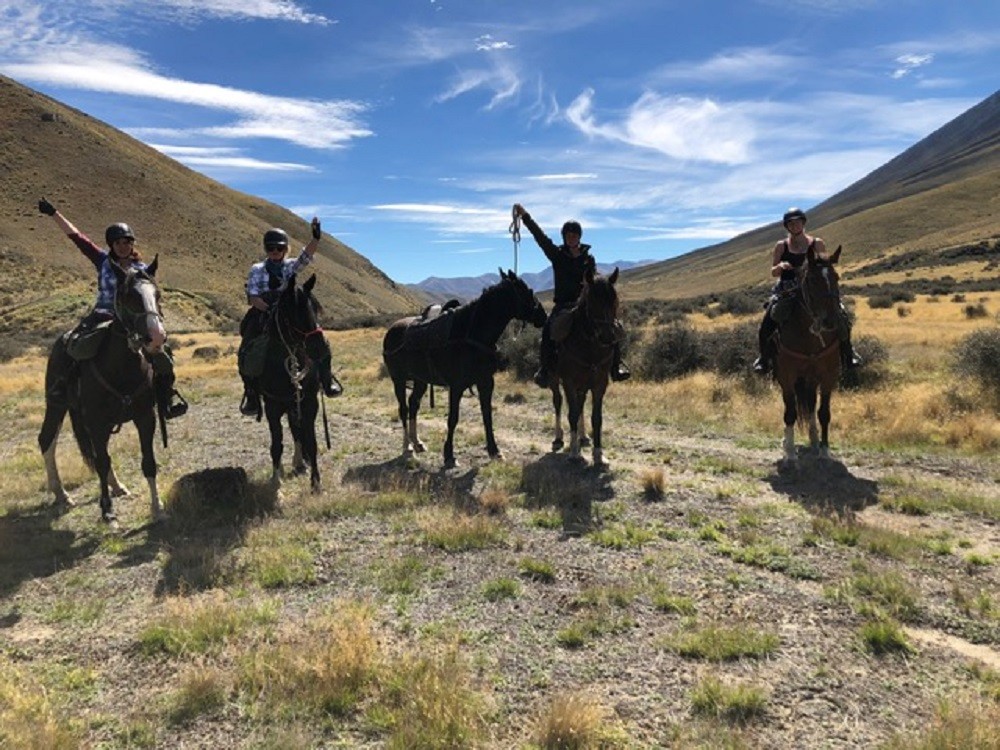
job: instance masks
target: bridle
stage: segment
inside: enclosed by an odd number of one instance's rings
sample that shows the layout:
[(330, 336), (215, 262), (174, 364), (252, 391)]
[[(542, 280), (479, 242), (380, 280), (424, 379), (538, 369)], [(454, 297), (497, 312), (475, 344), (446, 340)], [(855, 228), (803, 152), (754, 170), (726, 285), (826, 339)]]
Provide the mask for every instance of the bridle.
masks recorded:
[[(839, 291), (831, 282), (827, 272), (833, 272), (832, 265), (816, 263), (806, 263), (799, 285), (799, 289), (803, 306), (811, 320), (808, 332), (817, 337), (823, 344), (823, 333), (835, 330), (835, 324), (823, 325), (823, 316), (815, 314), (816, 305), (827, 304), (832, 300), (834, 305), (839, 304)], [(826, 290), (817, 295), (812, 288), (813, 284), (809, 283), (809, 273), (814, 270), (821, 271)], [(831, 318), (836, 316), (827, 316)]]
[(582, 317), (586, 322), (589, 330), (585, 332), (585, 337), (604, 347), (613, 346), (615, 338), (615, 332), (614, 328), (616, 318), (613, 303), (608, 305), (604, 315), (595, 316), (591, 299), (592, 293), (592, 287), (587, 285), (577, 308), (582, 310)]
[[(129, 270), (125, 278), (117, 287), (114, 299), (114, 314), (124, 327), (129, 346), (134, 351), (138, 351), (151, 340), (149, 333), (149, 322), (150, 316), (162, 325), (163, 316), (159, 309), (158, 296), (158, 286), (153, 278), (141, 270)], [(129, 293), (135, 289), (143, 303), (143, 310), (136, 312), (131, 311), (126, 304)], [(141, 293), (137, 287), (148, 284), (155, 290), (150, 298)], [(149, 309), (147, 302), (151, 299), (155, 309)]]

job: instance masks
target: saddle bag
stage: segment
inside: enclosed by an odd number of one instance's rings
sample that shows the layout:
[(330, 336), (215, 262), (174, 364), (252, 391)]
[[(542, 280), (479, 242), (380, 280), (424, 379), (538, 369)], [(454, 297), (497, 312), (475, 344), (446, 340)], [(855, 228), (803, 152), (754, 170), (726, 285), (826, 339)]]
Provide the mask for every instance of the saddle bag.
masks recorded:
[(113, 321), (107, 320), (99, 323), (92, 327), (82, 329), (78, 328), (68, 332), (64, 336), (66, 354), (76, 361), (83, 361), (91, 359), (96, 356), (109, 333)]
[(238, 369), (241, 376), (252, 379), (260, 377), (264, 373), (268, 346), (268, 337), (266, 333), (245, 340), (238, 351)]

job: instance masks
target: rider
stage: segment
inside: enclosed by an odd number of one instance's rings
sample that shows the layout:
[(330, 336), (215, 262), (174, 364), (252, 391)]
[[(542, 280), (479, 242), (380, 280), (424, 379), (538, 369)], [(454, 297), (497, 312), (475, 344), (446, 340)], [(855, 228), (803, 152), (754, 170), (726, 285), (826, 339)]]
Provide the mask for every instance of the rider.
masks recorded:
[[(554, 306), (543, 327), (541, 341), (540, 366), (533, 379), (541, 387), (549, 387), (549, 373), (555, 367), (556, 347), (551, 338), (551, 322), (558, 312), (572, 307), (577, 301), (587, 271), (595, 272), (595, 261), (590, 252), (591, 245), (581, 243), (582, 227), (577, 221), (565, 221), (561, 231), (563, 243), (557, 246), (535, 222), (521, 204), (513, 204), (515, 218), (521, 218), (538, 244), (552, 264), (554, 279)], [(615, 344), (610, 375), (613, 381), (627, 380), (632, 374), (621, 360), (620, 336)], [(616, 331), (621, 328), (616, 320)]]
[[(103, 250), (82, 233), (44, 197), (37, 204), (41, 213), (52, 217), (60, 228), (97, 269), (98, 283), (97, 299), (93, 310), (80, 321), (73, 333), (91, 330), (100, 323), (114, 318), (114, 301), (118, 280), (110, 264), (114, 264), (124, 271), (131, 269), (143, 270), (147, 268), (135, 246), (135, 235), (127, 223), (114, 223), (105, 230), (105, 239), (109, 249)], [(169, 347), (165, 343), (158, 351), (145, 353), (154, 371), (154, 391), (158, 408), (167, 420), (186, 414), (187, 404), (174, 387), (175, 375)], [(60, 338), (53, 350), (52, 371), (61, 374), (47, 395), (50, 399), (60, 400), (66, 398), (67, 381), (73, 361)]]
[[(778, 327), (778, 321), (786, 319), (793, 299), (792, 294), (798, 286), (798, 270), (805, 261), (810, 247), (818, 257), (826, 257), (826, 248), (823, 239), (805, 234), (806, 214), (800, 208), (792, 207), (783, 214), (783, 225), (788, 234), (785, 239), (776, 243), (772, 255), (771, 277), (778, 277), (759, 329), (759, 355), (752, 366), (755, 373), (764, 374), (770, 372), (776, 353), (773, 342), (773, 335)], [(838, 321), (838, 333), (842, 366), (846, 369), (856, 368), (862, 364), (861, 359), (854, 353), (851, 341), (850, 319), (842, 304)]]
[[(268, 229), (263, 236), (263, 243), (266, 255), (266, 260), (252, 264), (246, 284), (247, 299), (250, 307), (241, 322), (240, 331), (242, 339), (240, 347), (241, 360), (250, 342), (265, 333), (269, 308), (279, 297), (289, 278), (311, 263), (318, 248), (321, 236), (321, 222), (315, 216), (311, 223), (312, 238), (295, 259), (287, 258), (289, 239), (287, 233), (279, 228)], [(254, 378), (241, 372), (244, 385), (244, 393), (240, 408), (242, 415), (259, 416), (261, 408), (260, 397), (254, 383)], [(342, 389), (334, 378), (329, 384), (323, 383), (325, 395), (332, 397), (340, 395)]]

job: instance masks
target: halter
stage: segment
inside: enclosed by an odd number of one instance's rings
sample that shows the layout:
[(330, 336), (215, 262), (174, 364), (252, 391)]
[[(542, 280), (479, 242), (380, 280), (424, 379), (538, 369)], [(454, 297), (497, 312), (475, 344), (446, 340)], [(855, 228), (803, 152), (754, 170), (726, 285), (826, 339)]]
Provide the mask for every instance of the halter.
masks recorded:
[[(150, 310), (145, 308), (140, 312), (132, 312), (126, 308), (125, 301), (130, 290), (137, 288), (139, 284), (151, 284), (155, 290), (157, 285), (154, 279), (144, 272), (136, 270), (129, 270), (123, 282), (116, 289), (113, 312), (115, 316), (121, 323), (126, 332), (126, 337), (132, 350), (137, 351), (150, 341), (150, 337), (148, 333), (148, 321), (151, 316), (162, 324), (163, 316), (159, 310)], [(145, 298), (139, 296), (145, 303)]]

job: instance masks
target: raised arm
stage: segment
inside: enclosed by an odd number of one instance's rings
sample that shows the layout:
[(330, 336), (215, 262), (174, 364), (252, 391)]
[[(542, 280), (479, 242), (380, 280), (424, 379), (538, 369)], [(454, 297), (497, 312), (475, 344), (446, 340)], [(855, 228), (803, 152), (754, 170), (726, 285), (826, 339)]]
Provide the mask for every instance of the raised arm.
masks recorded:
[(53, 204), (43, 197), (38, 202), (39, 211), (43, 214), (52, 217), (63, 232), (68, 235), (80, 234), (79, 230), (55, 208)]
[(542, 250), (550, 261), (554, 261), (558, 254), (558, 246), (551, 240), (531, 217), (521, 204), (514, 204), (513, 208), (515, 215), (523, 220), (525, 225), (529, 230), (538, 245)]

